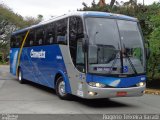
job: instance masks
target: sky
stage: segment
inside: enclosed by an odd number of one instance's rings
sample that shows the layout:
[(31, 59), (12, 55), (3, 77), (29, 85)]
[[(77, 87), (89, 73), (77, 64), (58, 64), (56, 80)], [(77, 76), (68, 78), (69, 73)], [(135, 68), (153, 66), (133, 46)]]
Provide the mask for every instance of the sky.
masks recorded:
[[(43, 15), (44, 19), (48, 19), (52, 17), (50, 16), (55, 16), (62, 15), (66, 13), (71, 11), (75, 11), (80, 8), (83, 8), (82, 3), (83, 2), (90, 6), (93, 0), (0, 0), (0, 4), (4, 4), (6, 5), (14, 11), (14, 12), (19, 14), (24, 17), (28, 16), (37, 17), (38, 13), (39, 14)], [(154, 1), (158, 2), (160, 0), (145, 0), (145, 4), (148, 4), (146, 5), (153, 3)], [(129, 1), (127, 0), (116, 0), (119, 2), (123, 1), (124, 2)], [(141, 3), (144, 1), (142, 0), (138, 0), (139, 3)], [(108, 3), (112, 0), (106, 0), (106, 3)], [(95, 0), (95, 1), (97, 4), (99, 0)]]

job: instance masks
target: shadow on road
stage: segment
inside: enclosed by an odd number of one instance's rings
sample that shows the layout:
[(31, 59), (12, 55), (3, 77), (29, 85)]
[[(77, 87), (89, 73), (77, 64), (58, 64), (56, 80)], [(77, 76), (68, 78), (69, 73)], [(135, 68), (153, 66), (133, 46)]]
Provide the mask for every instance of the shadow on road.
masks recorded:
[(83, 105), (94, 108), (112, 108), (119, 107), (117, 108), (122, 107), (131, 107), (131, 105), (128, 105), (120, 102), (114, 101), (111, 99), (106, 99), (108, 98), (102, 99), (85, 99), (79, 98), (74, 96), (74, 101), (75, 101)]
[[(50, 88), (36, 83), (26, 80), (25, 79), (25, 83), (23, 84), (29, 85), (40, 90), (42, 90), (46, 92), (50, 93), (54, 95), (55, 94), (56, 96), (55, 90)], [(15, 78), (12, 80), (15, 80), (17, 82), (19, 81)], [(20, 84), (20, 83), (19, 82), (19, 84)]]
[[(74, 96), (72, 95), (70, 100), (66, 100), (66, 101), (71, 102), (77, 102), (79, 104), (90, 107), (95, 108), (112, 108), (119, 107), (117, 108), (122, 107), (134, 107), (131, 105), (125, 104), (117, 101), (113, 101), (115, 100), (104, 98), (106, 99), (83, 99), (76, 96)], [(27, 84), (31, 86), (33, 86), (33, 87), (46, 92), (57, 97), (56, 94), (55, 90), (41, 85), (34, 83), (30, 81), (26, 81), (26, 85)], [(15, 78), (14, 80), (18, 82)]]

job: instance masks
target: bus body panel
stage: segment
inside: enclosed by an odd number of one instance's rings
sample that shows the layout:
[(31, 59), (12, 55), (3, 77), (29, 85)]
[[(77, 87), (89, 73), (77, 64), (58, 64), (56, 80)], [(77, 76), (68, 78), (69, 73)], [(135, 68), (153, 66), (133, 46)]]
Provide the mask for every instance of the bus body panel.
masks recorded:
[[(60, 50), (59, 45), (47, 45), (45, 46), (39, 46), (27, 47), (23, 48), (20, 60), (20, 66), (19, 66), (24, 74), (23, 73), (23, 78), (27, 80), (29, 80), (39, 84), (44, 85), (48, 87), (55, 88), (54, 82), (55, 78), (55, 77), (58, 73), (61, 74), (64, 79), (66, 83), (66, 91), (69, 93), (71, 93), (70, 84), (68, 80), (66, 69), (63, 59), (63, 57)], [(17, 68), (14, 66), (12, 67), (11, 68), (11, 72), (14, 76), (16, 73), (16, 69), (12, 70), (13, 68)], [(15, 65), (15, 60), (18, 60), (16, 59), (12, 60), (11, 59), (11, 64)], [(14, 49), (11, 50), (16, 52), (15, 53), (15, 57), (17, 53), (18, 55), (18, 49), (14, 50)], [(12, 57), (13, 53), (12, 51), (11, 57)], [(44, 55), (41, 54), (44, 53)], [(13, 58), (15, 58), (14, 56)]]
[[(100, 88), (92, 87), (88, 85), (87, 88), (87, 90), (93, 92), (97, 93), (97, 94), (93, 96), (86, 93), (85, 96), (85, 98), (90, 99), (104, 98), (108, 98), (121, 97), (129, 97), (142, 96), (144, 93), (146, 86), (141, 87), (137, 87), (123, 88)], [(123, 96), (116, 95), (121, 92), (126, 93), (126, 95), (121, 95)]]
[(13, 48), (11, 49), (10, 50), (10, 73), (13, 73), (11, 74), (16, 75), (16, 72), (18, 59), (19, 48)]
[[(84, 97), (83, 93), (84, 87), (85, 89), (86, 75), (83, 73), (79, 72), (75, 66), (73, 65), (72, 60), (68, 46), (60, 46), (61, 52), (64, 59), (64, 61), (66, 68), (68, 76), (69, 81), (71, 88), (72, 93), (73, 95), (77, 95), (81, 97)], [(83, 82), (84, 84), (81, 83)]]

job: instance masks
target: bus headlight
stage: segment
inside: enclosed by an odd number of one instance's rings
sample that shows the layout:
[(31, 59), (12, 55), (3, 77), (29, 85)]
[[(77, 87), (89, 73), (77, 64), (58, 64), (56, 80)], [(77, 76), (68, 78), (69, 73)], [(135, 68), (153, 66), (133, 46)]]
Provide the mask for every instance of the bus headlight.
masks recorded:
[(145, 85), (145, 82), (141, 82), (137, 84), (136, 83), (137, 87), (141, 87)]
[(88, 84), (93, 87), (104, 88), (105, 86), (105, 84), (94, 82), (89, 82)]

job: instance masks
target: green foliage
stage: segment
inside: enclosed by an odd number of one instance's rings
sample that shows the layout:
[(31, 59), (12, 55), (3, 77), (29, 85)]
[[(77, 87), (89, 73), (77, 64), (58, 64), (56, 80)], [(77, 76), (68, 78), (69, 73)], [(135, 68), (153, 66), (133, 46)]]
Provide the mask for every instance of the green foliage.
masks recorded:
[(153, 30), (150, 35), (150, 39), (149, 39), (151, 47), (150, 48), (152, 52), (151, 51), (151, 56), (149, 60), (149, 72), (147, 73), (152, 73), (148, 75), (151, 77), (152, 80), (154, 77), (159, 77), (160, 75), (159, 71), (160, 69), (159, 67), (160, 63), (160, 8), (159, 8), (157, 13), (156, 15), (152, 15), (151, 19), (150, 17), (150, 22), (151, 20)]
[(0, 4), (0, 64), (2, 63), (6, 63), (8, 54), (9, 54), (9, 46), (11, 33), (16, 30), (19, 29), (35, 24), (36, 24), (42, 21), (43, 20), (43, 16), (42, 15), (38, 15), (37, 18), (29, 17), (24, 18), (20, 15), (17, 14), (13, 12), (10, 8), (3, 4)]
[(22, 16), (15, 14), (11, 9), (6, 6), (2, 4), (0, 4), (0, 20), (3, 20), (1, 19), (5, 20), (10, 21), (10, 22), (15, 24), (15, 25), (20, 27), (24, 27), (25, 22), (22, 17)]

